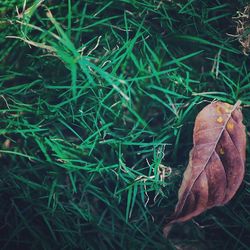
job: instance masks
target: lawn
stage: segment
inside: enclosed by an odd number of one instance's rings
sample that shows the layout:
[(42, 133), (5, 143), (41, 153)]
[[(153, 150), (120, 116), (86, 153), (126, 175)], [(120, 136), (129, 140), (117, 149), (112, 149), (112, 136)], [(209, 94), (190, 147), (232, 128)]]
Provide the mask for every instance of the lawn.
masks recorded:
[(233, 104), (241, 100), (246, 130), (249, 131), (250, 113), (250, 53), (249, 21), (246, 17), (250, 12), (246, 7), (248, 0), (182, 0), (61, 0), (2, 0), (0, 4), (0, 193), (0, 249), (7, 249), (152, 249), (201, 250), (212, 249), (229, 250), (250, 249), (250, 180), (249, 157), (247, 157), (245, 178), (235, 197), (226, 206), (213, 208), (188, 222), (174, 226), (168, 238), (164, 238), (162, 230), (167, 218), (173, 213), (183, 173), (188, 163), (189, 152), (193, 144), (192, 140), (195, 117), (204, 106), (216, 100)]

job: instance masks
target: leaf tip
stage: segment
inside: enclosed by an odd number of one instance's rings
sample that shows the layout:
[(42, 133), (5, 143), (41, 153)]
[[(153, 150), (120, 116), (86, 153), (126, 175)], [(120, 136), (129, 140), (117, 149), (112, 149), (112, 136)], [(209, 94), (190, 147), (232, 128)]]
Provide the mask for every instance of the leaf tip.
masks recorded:
[(168, 224), (164, 226), (163, 231), (163, 236), (167, 239), (170, 232), (172, 228), (173, 224), (168, 223)]

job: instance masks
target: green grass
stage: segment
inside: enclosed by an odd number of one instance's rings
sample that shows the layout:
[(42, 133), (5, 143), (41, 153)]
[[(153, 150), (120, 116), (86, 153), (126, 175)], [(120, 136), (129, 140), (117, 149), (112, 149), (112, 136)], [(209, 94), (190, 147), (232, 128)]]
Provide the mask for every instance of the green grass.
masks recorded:
[[(232, 103), (240, 99), (243, 105), (244, 121), (248, 132), (250, 119), (250, 70), (249, 57), (244, 55), (238, 41), (227, 34), (235, 34), (235, 24), (231, 18), (248, 2), (223, 0), (155, 1), (151, 0), (89, 1), (36, 1), (18, 1), (1, 1), (0, 6), (0, 110), (0, 244), (2, 249), (176, 249), (191, 246), (195, 249), (249, 249), (250, 217), (250, 177), (248, 156), (244, 183), (234, 199), (226, 206), (213, 209), (187, 223), (175, 227), (167, 240), (161, 235), (165, 219), (173, 212), (182, 175), (188, 161), (188, 153), (192, 146), (192, 132), (195, 116), (203, 106), (215, 99)], [(18, 4), (19, 16), (14, 8)]]

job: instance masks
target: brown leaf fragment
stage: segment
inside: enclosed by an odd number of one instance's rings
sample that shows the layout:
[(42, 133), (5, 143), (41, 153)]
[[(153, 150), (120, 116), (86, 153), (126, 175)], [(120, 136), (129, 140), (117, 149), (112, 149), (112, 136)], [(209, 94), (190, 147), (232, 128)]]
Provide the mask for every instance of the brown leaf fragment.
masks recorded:
[(187, 221), (200, 214), (210, 208), (223, 205), (230, 201), (235, 194), (243, 180), (245, 169), (246, 147), (246, 138), (245, 127), (242, 122), (243, 118), (240, 106), (240, 100), (233, 106), (227, 103), (219, 102), (215, 102), (208, 105), (197, 115), (193, 135), (193, 146), (189, 156), (189, 163), (185, 171), (180, 189), (178, 195), (178, 202), (176, 206), (175, 211), (164, 228), (164, 235), (167, 237), (171, 227), (174, 223)]

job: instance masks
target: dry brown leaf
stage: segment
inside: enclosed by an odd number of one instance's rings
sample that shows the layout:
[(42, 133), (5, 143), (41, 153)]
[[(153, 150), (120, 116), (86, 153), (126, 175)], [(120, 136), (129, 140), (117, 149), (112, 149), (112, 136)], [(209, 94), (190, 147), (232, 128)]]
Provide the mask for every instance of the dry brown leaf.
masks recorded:
[(246, 146), (246, 138), (245, 127), (242, 122), (243, 118), (240, 106), (240, 100), (233, 106), (227, 103), (219, 102), (215, 102), (208, 105), (197, 115), (193, 135), (193, 147), (190, 153), (189, 163), (186, 169), (178, 195), (178, 202), (173, 215), (169, 220), (164, 229), (164, 235), (167, 236), (172, 225), (177, 222), (185, 222), (200, 214), (206, 210), (215, 206), (220, 206), (226, 204), (235, 194), (243, 180), (245, 170)]

